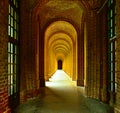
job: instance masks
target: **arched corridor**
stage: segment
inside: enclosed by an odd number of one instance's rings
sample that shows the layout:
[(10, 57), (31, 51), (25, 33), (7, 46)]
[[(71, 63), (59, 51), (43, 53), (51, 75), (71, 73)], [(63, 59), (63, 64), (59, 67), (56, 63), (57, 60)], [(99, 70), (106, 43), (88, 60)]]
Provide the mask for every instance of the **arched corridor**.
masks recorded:
[[(109, 112), (110, 105), (113, 108), (115, 113), (120, 113), (120, 0), (0, 0), (0, 113), (12, 113), (18, 106), (18, 111), (22, 111), (31, 110), (30, 112), (53, 112), (45, 110), (53, 110), (62, 112), (73, 112), (72, 110), (79, 113), (83, 111), (85, 113), (89, 112), (94, 113), (105, 112)], [(101, 111), (93, 111), (95, 110), (103, 110)]]
[(45, 80), (48, 80), (57, 69), (57, 68), (59, 61), (62, 61), (62, 69), (67, 73), (68, 73), (72, 80), (77, 80), (77, 34), (76, 30), (73, 25), (66, 21), (56, 21), (52, 23), (51, 23), (47, 28), (45, 32), (44, 43), (45, 43), (44, 46), (44, 72)]
[(87, 98), (86, 99), (83, 95), (84, 89), (83, 87), (76, 87), (75, 83), (72, 81), (71, 81), (69, 76), (62, 70), (57, 70), (50, 79), (50, 81), (48, 82), (46, 82), (46, 87), (42, 88), (41, 88), (39, 96), (34, 99), (31, 99), (29, 100), (25, 103), (18, 107), (18, 109), (14, 112), (17, 113), (113, 113), (113, 109), (107, 105), (103, 104), (98, 101)]

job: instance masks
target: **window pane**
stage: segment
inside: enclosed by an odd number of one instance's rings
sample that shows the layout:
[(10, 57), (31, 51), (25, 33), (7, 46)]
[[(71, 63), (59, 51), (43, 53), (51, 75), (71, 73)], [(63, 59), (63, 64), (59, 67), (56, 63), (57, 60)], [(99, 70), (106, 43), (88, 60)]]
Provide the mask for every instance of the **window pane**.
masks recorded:
[(116, 35), (116, 25), (114, 30), (115, 32), (115, 37)]
[(13, 17), (11, 17), (11, 25), (13, 28)]
[(11, 54), (11, 63), (13, 63), (13, 54)]
[(113, 82), (113, 71), (111, 71), (111, 82)]
[(17, 0), (13, 0), (14, 6), (16, 1)]
[(8, 42), (8, 52), (10, 52), (10, 46), (11, 48), (10, 43), (10, 42)]
[(13, 7), (11, 7), (11, 16), (13, 16)]
[(17, 26), (16, 28), (16, 21), (14, 21), (14, 28), (16, 31)]
[(10, 53), (8, 53), (8, 63), (10, 63), (10, 58), (11, 60), (10, 56)]
[(13, 53), (13, 44), (11, 42), (11, 53)]
[(110, 21), (110, 26), (112, 26), (113, 22), (112, 18)]
[(17, 19), (16, 14), (16, 10), (14, 13), (14, 18), (16, 22), (16, 17)]
[(9, 83), (13, 84), (13, 75), (11, 75), (11, 82)]
[(113, 91), (113, 87), (114, 89), (113, 84), (113, 83), (111, 81), (111, 91)]
[(11, 96), (13, 93), (13, 85), (11, 85), (11, 90), (10, 88), (11, 92)]
[(113, 30), (111, 28), (110, 32), (111, 34), (111, 39), (113, 36)]
[(113, 51), (113, 43), (110, 43), (110, 51)]
[(14, 32), (14, 39), (17, 39), (16, 33), (16, 29)]
[(110, 28), (112, 29), (113, 25), (112, 20), (111, 18)]
[(10, 64), (8, 64), (8, 74), (10, 74), (10, 70), (11, 70)]
[(11, 23), (11, 19), (9, 14), (8, 21), (9, 26)]
[(8, 75), (8, 85), (10, 85), (10, 75)]
[(111, 3), (110, 0), (108, 0), (108, 7), (109, 7)]
[(113, 0), (111, 0), (111, 5), (113, 2)]
[(17, 54), (17, 46), (15, 44), (15, 54)]
[(14, 55), (14, 63), (17, 64), (17, 55)]
[(113, 14), (113, 10), (111, 8), (110, 13), (110, 18), (112, 18)]
[(9, 4), (9, 15), (11, 11), (10, 6)]
[(11, 30), (9, 25), (8, 28), (8, 34), (10, 37), (10, 30)]
[(11, 37), (13, 37), (13, 27), (11, 27)]
[(11, 64), (11, 74), (13, 74), (13, 64)]
[(18, 2), (16, 2), (16, 8), (18, 8)]
[(14, 72), (16, 75), (16, 65), (14, 65)]

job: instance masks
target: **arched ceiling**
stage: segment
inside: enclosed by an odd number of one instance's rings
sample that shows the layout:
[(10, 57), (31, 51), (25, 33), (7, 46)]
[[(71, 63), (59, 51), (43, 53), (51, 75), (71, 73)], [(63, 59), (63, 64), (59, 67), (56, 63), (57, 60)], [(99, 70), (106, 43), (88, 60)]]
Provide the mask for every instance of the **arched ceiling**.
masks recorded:
[[(38, 0), (37, 4), (33, 10), (33, 17), (31, 18), (35, 18), (35, 20), (39, 21), (39, 27), (41, 31), (39, 32), (42, 34), (40, 38), (44, 39), (44, 60), (45, 70), (44, 74), (47, 76), (51, 68), (52, 71), (56, 64), (56, 60), (60, 60), (64, 61), (64, 66), (63, 66), (68, 72), (69, 73), (77, 73), (77, 53), (78, 49), (77, 42), (81, 35), (80, 35), (83, 31), (82, 26), (83, 28), (83, 23), (84, 19), (88, 20), (90, 15), (88, 15), (90, 10), (95, 8), (96, 9), (97, 7), (96, 2), (102, 0)], [(74, 67), (74, 70), (68, 68), (72, 67)], [(76, 79), (76, 75), (74, 75), (75, 80)], [(51, 64), (54, 62), (54, 63), (52, 66)], [(70, 67), (68, 67), (66, 66), (70, 65)]]
[(71, 39), (71, 40), (75, 41), (76, 37), (77, 37), (77, 33), (73, 25), (68, 22), (64, 21), (56, 21), (54, 22), (48, 26), (47, 31), (47, 33), (45, 33), (45, 37), (49, 39), (45, 39), (47, 40), (51, 39), (48, 37), (52, 37), (54, 35), (60, 34), (57, 36), (61, 37), (65, 37), (60, 35), (65, 35), (70, 37)]
[(39, 6), (37, 8), (37, 14), (38, 14), (40, 19), (41, 27), (45, 27), (43, 26), (47, 24), (46, 23), (51, 21), (55, 19), (64, 19), (74, 22), (79, 28), (81, 24), (81, 20), (83, 15), (83, 6), (81, 2), (77, 0), (42, 0), (44, 1), (40, 0), (39, 2)]
[(59, 59), (64, 60), (65, 57), (71, 52), (73, 47), (76, 42), (77, 37), (77, 33), (73, 25), (68, 22), (64, 21), (56, 21), (54, 22), (48, 26), (48, 27), (45, 32), (45, 36), (44, 38), (45, 42), (45, 46), (49, 48), (48, 49), (52, 51), (56, 57), (56, 59)]
[[(39, 5), (37, 8), (37, 15), (39, 15), (39, 17), (40, 25), (41, 29), (45, 30), (45, 34), (44, 38), (45, 42), (45, 46), (49, 49), (55, 54), (57, 60), (58, 59), (63, 59), (73, 50), (73, 46), (76, 46), (77, 36), (77, 32), (80, 32), (83, 15), (83, 8), (80, 1), (76, 0), (44, 0), (40, 2), (39, 1)], [(77, 27), (77, 31), (76, 29)]]

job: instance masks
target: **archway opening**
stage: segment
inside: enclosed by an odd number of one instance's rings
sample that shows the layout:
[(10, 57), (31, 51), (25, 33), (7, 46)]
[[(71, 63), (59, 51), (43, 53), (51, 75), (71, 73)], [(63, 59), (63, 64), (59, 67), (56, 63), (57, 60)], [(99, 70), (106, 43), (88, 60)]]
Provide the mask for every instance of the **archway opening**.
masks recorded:
[(62, 60), (58, 60), (58, 70), (62, 70), (62, 65), (63, 61)]
[(55, 74), (56, 70), (63, 70), (69, 75), (72, 80), (76, 80), (77, 76), (77, 32), (74, 26), (70, 23), (66, 21), (55, 21), (49, 25), (45, 31), (44, 44), (44, 71), (45, 79), (46, 81), (50, 79), (54, 72)]

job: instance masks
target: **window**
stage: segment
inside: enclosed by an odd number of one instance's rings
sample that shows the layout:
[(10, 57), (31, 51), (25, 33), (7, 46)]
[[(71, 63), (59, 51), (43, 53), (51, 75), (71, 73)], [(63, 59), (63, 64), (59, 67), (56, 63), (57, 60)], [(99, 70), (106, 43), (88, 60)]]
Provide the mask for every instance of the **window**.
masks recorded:
[[(19, 72), (18, 74), (19, 64), (18, 60), (19, 54), (19, 9), (18, 5), (19, 1), (17, 0), (9, 0), (9, 9), (8, 24), (8, 39), (9, 37), (8, 42), (8, 94), (10, 102), (10, 106), (16, 106), (19, 98)], [(15, 101), (16, 99), (16, 103)]]
[(116, 54), (116, 1), (114, 0), (108, 0), (108, 29), (109, 45), (109, 51), (108, 49), (109, 53), (109, 71), (108, 69), (109, 73), (109, 90), (112, 98), (109, 99), (112, 100), (112, 103), (116, 102), (115, 101), (115, 94), (117, 89), (116, 74), (116, 58), (115, 60)]

